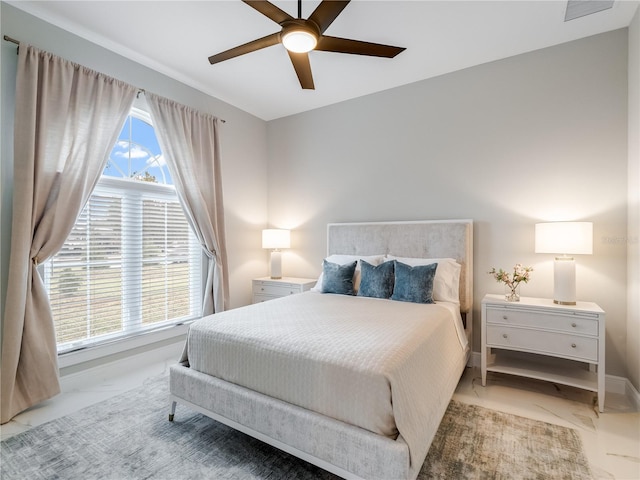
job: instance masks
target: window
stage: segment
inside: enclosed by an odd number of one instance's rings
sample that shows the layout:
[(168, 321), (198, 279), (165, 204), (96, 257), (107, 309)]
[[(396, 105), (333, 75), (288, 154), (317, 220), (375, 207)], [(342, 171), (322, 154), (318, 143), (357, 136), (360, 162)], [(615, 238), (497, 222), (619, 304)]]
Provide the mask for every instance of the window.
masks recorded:
[(44, 264), (44, 276), (51, 303), (59, 353), (64, 353), (88, 346), (184, 322), (199, 316), (202, 302), (202, 258), (201, 249), (185, 218), (169, 173), (161, 153), (149, 116), (135, 108), (128, 117), (99, 182), (61, 250)]

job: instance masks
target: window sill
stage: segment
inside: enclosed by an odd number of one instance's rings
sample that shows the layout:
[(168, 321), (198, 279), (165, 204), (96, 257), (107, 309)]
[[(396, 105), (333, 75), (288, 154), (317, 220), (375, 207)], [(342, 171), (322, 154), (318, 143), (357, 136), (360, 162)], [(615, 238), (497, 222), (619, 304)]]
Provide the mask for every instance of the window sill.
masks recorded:
[(144, 352), (168, 344), (184, 341), (190, 324), (181, 324), (163, 329), (87, 348), (58, 355), (58, 364), (61, 376), (73, 373)]

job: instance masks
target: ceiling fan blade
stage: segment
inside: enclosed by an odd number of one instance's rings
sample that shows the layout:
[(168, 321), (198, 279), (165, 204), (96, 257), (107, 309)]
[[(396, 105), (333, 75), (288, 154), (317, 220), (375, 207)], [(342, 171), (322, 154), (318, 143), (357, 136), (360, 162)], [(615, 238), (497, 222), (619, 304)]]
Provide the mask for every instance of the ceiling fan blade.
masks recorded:
[(287, 51), (291, 60), (299, 80), (300, 84), (303, 89), (314, 89), (314, 85), (308, 53), (298, 53)]
[(342, 11), (350, 2), (350, 0), (343, 1), (333, 0), (323, 0), (308, 19), (314, 22), (319, 27), (321, 34), (325, 31)]
[(208, 59), (211, 64), (217, 63), (239, 56), (271, 46), (280, 43), (280, 32), (278, 32), (233, 48), (211, 56)]
[(288, 20), (293, 20), (294, 18), (273, 4), (267, 1), (263, 0), (241, 0), (276, 23), (280, 24)]
[(405, 50), (405, 48), (361, 41), (327, 36), (322, 35), (319, 40), (315, 50), (342, 53), (356, 54), (370, 56), (392, 58)]

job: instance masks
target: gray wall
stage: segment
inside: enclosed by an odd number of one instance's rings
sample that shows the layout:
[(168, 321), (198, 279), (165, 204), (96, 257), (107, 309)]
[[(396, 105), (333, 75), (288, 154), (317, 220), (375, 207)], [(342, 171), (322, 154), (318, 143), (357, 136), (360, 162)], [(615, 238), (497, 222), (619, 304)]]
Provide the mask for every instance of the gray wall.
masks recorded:
[(325, 225), (329, 222), (470, 218), (475, 221), (475, 334), (474, 349), (479, 350), (480, 301), (485, 293), (502, 293), (502, 288), (485, 273), (493, 266), (511, 268), (517, 261), (535, 267), (532, 280), (520, 290), (524, 296), (553, 297), (553, 256), (534, 253), (534, 224), (541, 221), (581, 220), (594, 222), (594, 255), (577, 257), (577, 292), (579, 300), (597, 302), (607, 313), (607, 373), (626, 376), (626, 249), (627, 207), (627, 28), (486, 64), (268, 123), (269, 221), (276, 226), (294, 228), (293, 248), (283, 254), (284, 274), (317, 276), (326, 247)]
[(629, 201), (627, 246), (628, 252), (628, 292), (627, 333), (627, 359), (628, 377), (637, 390), (640, 390), (640, 7), (636, 12), (629, 28), (629, 68), (628, 133), (629, 182), (628, 187)]
[[(261, 231), (267, 223), (266, 193), (267, 143), (266, 122), (201, 92), (38, 19), (5, 3), (0, 3), (2, 34), (29, 43), (67, 59), (112, 76), (139, 87), (225, 119), (226, 123), (221, 128), (222, 169), (230, 279), (231, 307), (250, 303), (250, 279), (267, 273), (265, 252), (259, 248)], [(2, 40), (1, 51), (2, 146), (0, 162), (2, 171), (1, 188), (1, 258), (2, 301), (5, 297), (10, 239), (13, 158), (11, 146), (14, 90), (17, 58), (15, 45)]]

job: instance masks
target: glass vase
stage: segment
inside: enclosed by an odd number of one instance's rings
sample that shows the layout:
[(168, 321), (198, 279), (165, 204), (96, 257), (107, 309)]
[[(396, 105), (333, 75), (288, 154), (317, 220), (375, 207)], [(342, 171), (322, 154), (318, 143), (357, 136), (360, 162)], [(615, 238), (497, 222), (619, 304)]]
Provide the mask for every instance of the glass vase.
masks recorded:
[(519, 302), (520, 300), (520, 285), (518, 284), (517, 286), (511, 287), (507, 285), (505, 285), (505, 300), (509, 302)]

